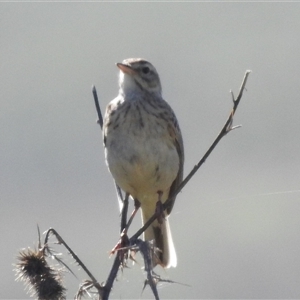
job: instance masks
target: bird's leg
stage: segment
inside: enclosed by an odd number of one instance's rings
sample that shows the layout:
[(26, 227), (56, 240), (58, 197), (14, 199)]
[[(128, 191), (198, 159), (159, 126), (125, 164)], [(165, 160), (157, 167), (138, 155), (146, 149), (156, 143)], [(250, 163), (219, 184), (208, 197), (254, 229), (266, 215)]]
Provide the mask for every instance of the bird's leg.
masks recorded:
[(163, 193), (162, 191), (158, 191), (157, 194), (158, 192), (158, 200), (156, 204), (156, 208), (155, 212), (157, 216), (158, 223), (161, 224), (162, 224), (164, 219), (165, 219), (165, 217), (163, 209), (163, 205), (161, 200)]
[(134, 207), (135, 207), (125, 227), (122, 231), (120, 236), (120, 240), (118, 242), (111, 251), (110, 254), (113, 255), (117, 250), (118, 252), (123, 265), (125, 265), (126, 259), (127, 261), (129, 251), (130, 249), (128, 248), (130, 244), (129, 242), (129, 238), (128, 237), (127, 232), (131, 224), (133, 219), (137, 212), (140, 207), (140, 202), (136, 199), (134, 199)]
[(111, 250), (110, 255), (112, 255), (117, 251), (121, 262), (122, 266), (126, 266), (126, 262), (129, 256), (129, 251), (130, 249), (128, 247), (130, 243), (129, 244), (129, 239), (126, 233), (125, 232), (124, 234), (125, 228), (121, 234), (120, 239), (114, 248)]
[(127, 232), (133, 220), (133, 219), (135, 216), (141, 205), (139, 201), (140, 200), (134, 199), (134, 209), (130, 217), (124, 230), (123, 231), (126, 235), (127, 233)]
[[(127, 221), (128, 205), (129, 193), (126, 193), (125, 195), (125, 199), (123, 200), (121, 214), (121, 228), (120, 232), (122, 233), (125, 227), (126, 227)], [(119, 192), (118, 188), (117, 186), (117, 189)]]

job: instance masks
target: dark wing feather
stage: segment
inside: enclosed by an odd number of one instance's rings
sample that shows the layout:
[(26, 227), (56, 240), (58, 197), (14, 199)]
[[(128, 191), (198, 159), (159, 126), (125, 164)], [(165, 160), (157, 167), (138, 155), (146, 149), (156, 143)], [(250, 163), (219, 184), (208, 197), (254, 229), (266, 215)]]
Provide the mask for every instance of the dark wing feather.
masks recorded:
[[(173, 138), (174, 144), (176, 148), (179, 158), (179, 170), (177, 175), (170, 188), (169, 195), (172, 195), (176, 190), (182, 181), (183, 179), (183, 175), (184, 155), (184, 149), (182, 135), (178, 124), (176, 119), (175, 117), (173, 124), (173, 125), (169, 130), (174, 137)], [(166, 210), (167, 214), (170, 214), (174, 205), (176, 197), (176, 196), (172, 197), (172, 198), (170, 203)]]

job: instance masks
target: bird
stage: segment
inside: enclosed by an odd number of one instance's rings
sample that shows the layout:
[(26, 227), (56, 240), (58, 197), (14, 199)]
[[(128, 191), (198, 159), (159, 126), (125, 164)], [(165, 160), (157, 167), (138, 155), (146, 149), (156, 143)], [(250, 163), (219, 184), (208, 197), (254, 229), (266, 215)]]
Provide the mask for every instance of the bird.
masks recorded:
[[(184, 160), (184, 149), (181, 131), (175, 113), (169, 104), (163, 99), (160, 78), (154, 66), (146, 60), (141, 58), (130, 58), (116, 64), (119, 69), (119, 95), (107, 105), (104, 118), (103, 129), (103, 136), (106, 164), (116, 183), (123, 191), (129, 194), (141, 209), (143, 225), (156, 212), (158, 203), (164, 203), (176, 190), (182, 181)], [(154, 241), (154, 245), (158, 249), (154, 265), (160, 265), (164, 268), (177, 267), (177, 258), (169, 224), (168, 217), (171, 212), (177, 195), (173, 195), (170, 204), (162, 214), (162, 218), (158, 218), (144, 231), (144, 241)]]

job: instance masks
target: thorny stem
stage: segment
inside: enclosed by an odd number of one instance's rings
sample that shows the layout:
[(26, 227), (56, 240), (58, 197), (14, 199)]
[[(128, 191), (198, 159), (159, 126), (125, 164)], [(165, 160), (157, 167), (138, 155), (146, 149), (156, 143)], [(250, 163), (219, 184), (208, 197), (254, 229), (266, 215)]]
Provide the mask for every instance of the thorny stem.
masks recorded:
[(103, 287), (103, 291), (102, 298), (103, 300), (107, 300), (111, 291), (113, 284), (118, 272), (120, 266), (122, 262), (119, 255), (117, 254), (116, 256), (109, 275)]
[[(107, 280), (104, 285), (100, 285), (96, 279), (79, 258), (66, 243), (53, 227), (47, 231), (44, 242), (44, 246), (41, 245), (39, 227), (38, 232), (39, 240), (38, 244), (41, 251), (49, 250), (48, 245), (50, 234), (54, 234), (59, 244), (61, 244), (67, 249), (74, 259), (82, 268), (91, 279), (94, 287), (98, 290), (99, 295), (99, 299), (107, 300), (109, 296), (120, 266), (123, 262), (121, 256), (117, 254)], [(163, 211), (167, 208), (170, 203), (171, 199), (179, 193), (203, 164), (219, 142), (228, 132), (240, 127), (241, 126), (232, 126), (234, 116), (243, 94), (250, 71), (246, 71), (239, 92), (238, 97), (235, 99), (233, 92), (231, 91), (233, 106), (228, 118), (219, 134), (201, 159), (194, 167), (178, 187), (176, 190), (163, 205)], [(126, 194), (124, 201), (121, 190), (116, 184), (118, 198), (122, 205), (121, 232), (129, 226), (127, 220), (128, 202), (129, 194)], [(147, 249), (142, 249), (143, 243), (142, 246), (140, 244), (140, 250), (145, 257), (145, 268), (147, 272), (148, 281), (155, 297), (155, 299), (159, 299), (154, 278), (150, 267), (146, 268), (148, 255), (144, 255), (147, 253)], [(138, 237), (144, 232), (157, 217), (156, 212), (129, 240), (129, 246), (138, 245), (139, 243)], [(98, 117), (98, 123), (102, 130), (103, 126), (103, 120), (97, 94), (95, 86), (94, 85), (92, 90)]]
[[(178, 194), (185, 186), (202, 165), (206, 160), (219, 142), (227, 133), (241, 126), (240, 125), (232, 127), (233, 119), (235, 113), (242, 97), (246, 84), (249, 75), (252, 71), (247, 70), (244, 76), (239, 92), (238, 96), (235, 100), (232, 90), (231, 94), (233, 102), (233, 107), (222, 129), (212, 144), (198, 163), (194, 167), (181, 183), (176, 190), (163, 205), (163, 211), (167, 208), (170, 203), (172, 198)], [(122, 262), (119, 255), (116, 255), (115, 260), (108, 278), (104, 286), (103, 299), (104, 300), (108, 299), (113, 283), (117, 275), (117, 273)], [(146, 230), (157, 217), (156, 212), (130, 239), (130, 245), (134, 244), (139, 236)], [(98, 115), (99, 120), (98, 121), (102, 130), (103, 124), (103, 119), (101, 113), (100, 107), (98, 101), (97, 93), (95, 88), (93, 85), (93, 92), (96, 108)], [(128, 203), (123, 201), (122, 219), (121, 224), (121, 228), (124, 228), (124, 221), (126, 218), (123, 214), (125, 213)], [(120, 190), (117, 190), (119, 198)], [(155, 296), (156, 298), (155, 292), (153, 290)]]
[(74, 259), (82, 268), (92, 280), (95, 287), (99, 286), (99, 284), (95, 277), (92, 274), (87, 268), (84, 264), (79, 258), (68, 245), (62, 238), (55, 229), (51, 228), (47, 231), (45, 238), (44, 243), (47, 246), (50, 235), (51, 234), (55, 235), (55, 236), (58, 241), (58, 243), (64, 245), (64, 247), (68, 250), (70, 254)]
[[(212, 144), (198, 163), (194, 167), (181, 183), (175, 191), (163, 205), (164, 211), (168, 206), (172, 200), (171, 199), (179, 193), (189, 181), (198, 170), (205, 161), (222, 138), (229, 132), (236, 128), (232, 127), (233, 117), (236, 111), (242, 97), (248, 77), (251, 71), (247, 70), (244, 76), (240, 89), (238, 96), (235, 100), (232, 91), (231, 93), (233, 100), (233, 107), (228, 117), (228, 118), (220, 132)], [(156, 214), (154, 214), (130, 239), (132, 242), (142, 234), (151, 224), (156, 218)]]

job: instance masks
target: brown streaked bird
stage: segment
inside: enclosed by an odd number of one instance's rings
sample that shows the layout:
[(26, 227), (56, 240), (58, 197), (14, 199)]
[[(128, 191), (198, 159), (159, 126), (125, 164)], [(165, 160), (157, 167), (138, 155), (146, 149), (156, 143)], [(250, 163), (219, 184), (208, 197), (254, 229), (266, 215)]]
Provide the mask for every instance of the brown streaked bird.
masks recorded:
[[(171, 107), (162, 97), (162, 89), (158, 73), (151, 63), (143, 59), (137, 58), (130, 58), (116, 65), (120, 69), (119, 82), (119, 95), (107, 105), (104, 121), (104, 126), (103, 130), (106, 161), (110, 171), (117, 184), (141, 206), (143, 224), (155, 213), (158, 201), (165, 202), (182, 181), (183, 174), (184, 150), (181, 132), (175, 115)], [(160, 249), (154, 265), (159, 264), (165, 267), (176, 266), (177, 262), (176, 254), (167, 217), (171, 212), (175, 200), (174, 196), (171, 204), (164, 213), (165, 218), (161, 218), (154, 221), (144, 234), (144, 240), (154, 240), (156, 247)]]

